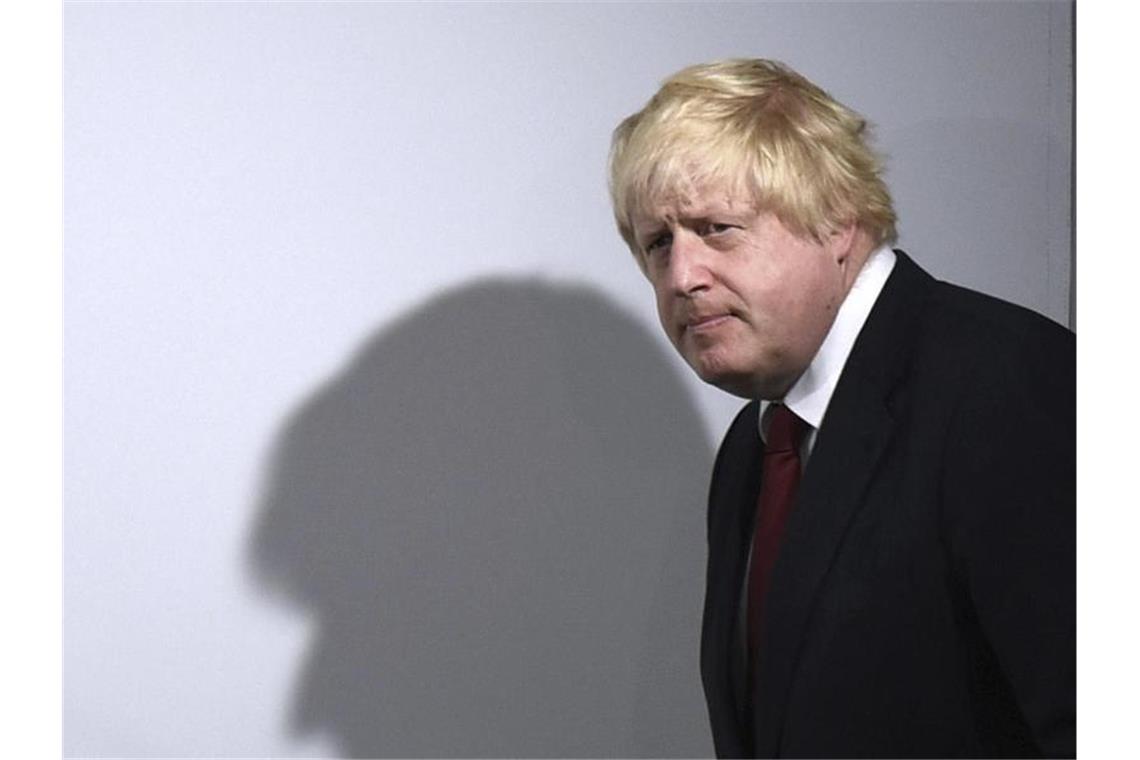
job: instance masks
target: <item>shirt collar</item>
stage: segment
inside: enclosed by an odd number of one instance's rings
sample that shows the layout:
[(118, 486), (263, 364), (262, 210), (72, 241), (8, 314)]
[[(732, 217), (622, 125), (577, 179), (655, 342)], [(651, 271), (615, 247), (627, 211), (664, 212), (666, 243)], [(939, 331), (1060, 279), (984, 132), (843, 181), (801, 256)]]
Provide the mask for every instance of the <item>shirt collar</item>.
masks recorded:
[[(862, 267), (837, 313), (834, 322), (809, 366), (781, 400), (792, 411), (814, 429), (819, 428), (844, 366), (862, 327), (870, 313), (896, 262), (896, 256), (889, 246), (885, 245), (874, 250)], [(762, 400), (760, 404), (761, 438), (764, 437), (765, 410), (774, 402)]]

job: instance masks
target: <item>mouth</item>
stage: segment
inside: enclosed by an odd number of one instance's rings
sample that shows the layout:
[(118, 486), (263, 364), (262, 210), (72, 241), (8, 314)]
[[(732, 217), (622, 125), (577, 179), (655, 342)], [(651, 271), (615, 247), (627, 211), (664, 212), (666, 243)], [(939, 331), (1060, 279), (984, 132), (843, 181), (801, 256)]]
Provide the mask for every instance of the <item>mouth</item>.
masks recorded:
[(684, 329), (689, 332), (697, 334), (710, 332), (727, 323), (732, 319), (732, 315), (728, 313), (720, 313), (708, 315), (691, 317), (684, 322)]

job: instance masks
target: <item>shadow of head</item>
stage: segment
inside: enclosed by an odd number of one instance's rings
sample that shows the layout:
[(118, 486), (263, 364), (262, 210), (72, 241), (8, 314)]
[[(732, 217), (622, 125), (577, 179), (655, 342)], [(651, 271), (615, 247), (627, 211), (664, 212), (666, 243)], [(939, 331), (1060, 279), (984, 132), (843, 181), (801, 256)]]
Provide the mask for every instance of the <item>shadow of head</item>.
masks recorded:
[(316, 635), (294, 693), (292, 729), (328, 732), (351, 756), (695, 756), (709, 752), (696, 662), (704, 541), (704, 497), (712, 455), (700, 420), (675, 372), (651, 335), (595, 292), (533, 282), (491, 281), (464, 287), (433, 300), (371, 338), (346, 367), (296, 412), (278, 438), (249, 552), (259, 581), (282, 592), (314, 615)]

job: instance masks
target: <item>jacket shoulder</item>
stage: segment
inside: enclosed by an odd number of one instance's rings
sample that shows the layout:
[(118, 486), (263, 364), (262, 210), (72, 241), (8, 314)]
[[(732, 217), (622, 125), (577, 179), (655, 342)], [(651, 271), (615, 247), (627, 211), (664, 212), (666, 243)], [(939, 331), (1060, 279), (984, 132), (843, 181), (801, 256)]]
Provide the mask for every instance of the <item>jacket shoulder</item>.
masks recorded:
[(1056, 393), (1071, 388), (1075, 382), (1076, 338), (1071, 331), (1048, 318), (1027, 308), (966, 288), (938, 281), (933, 289), (924, 327), (923, 351), (928, 361), (944, 367), (945, 371), (970, 384), (980, 382), (986, 386), (1001, 385), (1010, 390), (1018, 388)]
[(1029, 309), (987, 294), (949, 283), (936, 280), (932, 298), (934, 308), (931, 313), (936, 317), (952, 320), (958, 329), (971, 331), (975, 340), (1014, 340), (1031, 339), (1057, 343), (1061, 345), (1074, 342), (1075, 336), (1070, 330), (1045, 316)]

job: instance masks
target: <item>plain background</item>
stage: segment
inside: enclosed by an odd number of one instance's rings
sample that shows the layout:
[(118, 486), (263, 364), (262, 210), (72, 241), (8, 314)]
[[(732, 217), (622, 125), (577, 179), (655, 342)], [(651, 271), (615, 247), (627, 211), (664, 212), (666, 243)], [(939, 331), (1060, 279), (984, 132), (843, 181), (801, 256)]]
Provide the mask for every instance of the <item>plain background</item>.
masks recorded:
[(706, 473), (721, 432), (740, 403), (692, 379), (658, 333), (649, 292), (612, 227), (603, 180), (609, 131), (677, 67), (714, 58), (761, 55), (784, 60), (874, 121), (901, 220), (901, 246), (936, 275), (1025, 304), (1067, 324), (1071, 281), (1071, 6), (1067, 4), (687, 5), (93, 4), (65, 6), (65, 752), (69, 755), (689, 755), (710, 753), (696, 667)]

